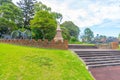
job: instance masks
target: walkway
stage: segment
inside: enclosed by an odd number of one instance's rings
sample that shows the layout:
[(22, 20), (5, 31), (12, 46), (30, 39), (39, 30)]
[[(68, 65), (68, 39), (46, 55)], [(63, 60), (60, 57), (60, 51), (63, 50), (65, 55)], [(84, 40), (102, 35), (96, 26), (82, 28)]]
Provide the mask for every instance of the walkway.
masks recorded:
[(96, 80), (120, 80), (120, 66), (109, 66), (105, 67), (93, 68), (91, 68), (89, 69)]

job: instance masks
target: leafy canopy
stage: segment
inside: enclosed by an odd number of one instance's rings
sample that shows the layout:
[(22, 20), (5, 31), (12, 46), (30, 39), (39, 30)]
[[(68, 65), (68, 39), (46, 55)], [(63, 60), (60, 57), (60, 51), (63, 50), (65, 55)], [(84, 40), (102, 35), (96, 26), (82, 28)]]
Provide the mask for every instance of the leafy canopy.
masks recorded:
[(34, 36), (34, 38), (39, 39), (46, 39), (50, 40), (53, 39), (54, 35), (55, 37), (56, 29), (56, 20), (54, 19), (52, 14), (51, 14), (47, 11), (38, 11), (35, 16), (33, 20), (31, 20), (31, 26)]
[(61, 26), (65, 27), (68, 31), (69, 34), (71, 38), (74, 37), (75, 37), (76, 41), (77, 40), (80, 32), (80, 29), (77, 27), (79, 26), (77, 26), (71, 21), (65, 21)]
[(1, 34), (5, 34), (9, 33), (13, 30), (17, 28), (15, 27), (18, 26), (20, 27), (22, 23), (21, 21), (22, 19), (21, 15), (22, 16), (21, 14), (21, 10), (15, 5), (10, 1), (12, 0), (1, 0), (0, 3), (1, 4), (0, 7), (0, 32)]
[(85, 28), (84, 33), (82, 39), (86, 42), (91, 42), (94, 37), (94, 35), (91, 29), (89, 28)]

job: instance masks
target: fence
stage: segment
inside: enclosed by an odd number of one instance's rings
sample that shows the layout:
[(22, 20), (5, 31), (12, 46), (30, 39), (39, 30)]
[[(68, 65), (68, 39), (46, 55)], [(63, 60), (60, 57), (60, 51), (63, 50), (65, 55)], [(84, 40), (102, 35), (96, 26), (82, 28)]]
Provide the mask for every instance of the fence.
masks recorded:
[(19, 45), (29, 46), (41, 48), (47, 48), (60, 49), (64, 49), (64, 50), (68, 49), (68, 41), (66, 40), (62, 42), (61, 41), (55, 42), (54, 40), (50, 41), (46, 40), (43, 41), (39, 39), (40, 40), (35, 41), (37, 40), (29, 40), (17, 39), (19, 40), (15, 39), (17, 40), (11, 40), (13, 39), (9, 40), (5, 39), (7, 40), (2, 39), (4, 40), (0, 40), (1, 43), (7, 43)]

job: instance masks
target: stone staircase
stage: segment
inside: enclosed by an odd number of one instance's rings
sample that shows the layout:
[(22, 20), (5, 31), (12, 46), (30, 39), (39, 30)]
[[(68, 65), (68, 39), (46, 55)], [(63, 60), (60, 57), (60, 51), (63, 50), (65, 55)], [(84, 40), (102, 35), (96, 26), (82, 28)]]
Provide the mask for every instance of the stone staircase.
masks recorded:
[(74, 47), (70, 45), (69, 44), (69, 49), (73, 50), (74, 52), (78, 54), (79, 57), (81, 57), (88, 67), (89, 68), (103, 67), (108, 66), (113, 66), (120, 65), (120, 51), (118, 50), (104, 49), (97, 49), (95, 46), (91, 47), (85, 47), (84, 49), (84, 46), (78, 45), (74, 45)]

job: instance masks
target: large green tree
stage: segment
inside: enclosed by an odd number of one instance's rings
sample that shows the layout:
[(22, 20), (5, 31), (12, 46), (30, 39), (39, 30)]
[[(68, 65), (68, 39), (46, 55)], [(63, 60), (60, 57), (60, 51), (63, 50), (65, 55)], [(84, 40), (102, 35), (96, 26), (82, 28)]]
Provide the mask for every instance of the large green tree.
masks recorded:
[(12, 31), (12, 30), (16, 29), (16, 26), (20, 27), (22, 25), (22, 21), (21, 23), (22, 19), (21, 11), (13, 2), (12, 4), (11, 0), (1, 0), (0, 3), (1, 4), (0, 7), (0, 33), (3, 34), (4, 33), (5, 34)]
[(22, 19), (23, 19), (21, 12), (22, 13), (21, 9), (18, 7), (12, 2), (11, 1), (11, 0), (6, 1), (8, 0), (4, 1), (3, 1), (1, 6), (0, 7), (0, 13), (1, 17), (2, 17), (10, 21), (11, 21), (15, 22), (19, 27), (22, 23)]
[(46, 39), (50, 40), (54, 38), (56, 31), (56, 26), (57, 22), (56, 24), (56, 19), (60, 19), (61, 20), (62, 19), (62, 15), (61, 14), (56, 12), (52, 12), (50, 7), (48, 7), (44, 4), (41, 2), (36, 2), (34, 5), (34, 7), (35, 15), (33, 20), (31, 20), (31, 26), (33, 33), (34, 37), (33, 35), (33, 38), (38, 39)]
[(70, 40), (71, 39), (68, 29), (66, 29), (66, 28), (61, 26), (62, 34), (62, 35), (65, 40)]
[(16, 29), (16, 24), (12, 21), (8, 21), (8, 20), (4, 18), (0, 18), (0, 34), (9, 34), (14, 30)]
[(86, 42), (91, 42), (94, 37), (93, 31), (89, 28), (85, 28), (84, 33), (82, 37), (82, 39)]
[(31, 20), (31, 26), (33, 33), (33, 37), (36, 39), (46, 39), (50, 40), (54, 38), (56, 31), (56, 21), (53, 16), (52, 14), (47, 11), (38, 11), (35, 16), (33, 20)]
[(34, 5), (34, 10), (36, 14), (38, 11), (47, 11), (52, 14), (55, 19), (59, 19), (62, 20), (62, 14), (61, 13), (53, 12), (52, 12), (50, 7), (47, 6), (41, 2), (36, 2)]
[(46, 6), (46, 5), (41, 2), (37, 2), (34, 4), (34, 8), (35, 12), (42, 11), (46, 11), (51, 12), (51, 8)]
[(77, 41), (80, 31), (81, 30), (77, 27), (79, 26), (77, 26), (71, 21), (65, 21), (64, 24), (63, 22), (61, 26), (66, 28), (71, 38), (73, 38), (74, 37)]
[(17, 3), (21, 9), (22, 11), (22, 13), (24, 17), (23, 23), (24, 21), (24, 28), (30, 29), (30, 20), (33, 19), (35, 13), (34, 9), (34, 5), (36, 1), (37, 0), (21, 0), (18, 2)]

